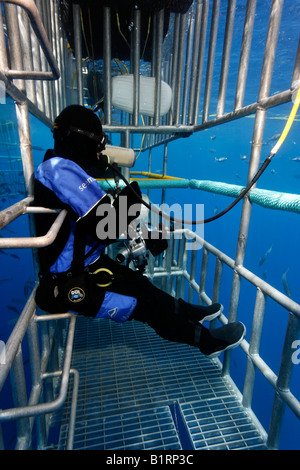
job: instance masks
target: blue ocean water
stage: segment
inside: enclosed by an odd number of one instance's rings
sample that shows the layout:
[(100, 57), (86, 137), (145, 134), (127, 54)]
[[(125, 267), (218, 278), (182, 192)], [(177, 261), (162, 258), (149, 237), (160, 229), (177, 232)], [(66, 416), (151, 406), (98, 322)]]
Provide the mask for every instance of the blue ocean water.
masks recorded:
[[(251, 116), (169, 143), (167, 175), (225, 182), (244, 186), (246, 182), (254, 123), (254, 117)], [(282, 276), (286, 272), (292, 298), (300, 303), (299, 280), (300, 255), (299, 250), (300, 214), (269, 210), (253, 204), (244, 265), (283, 293)], [(0, 327), (0, 340), (6, 342), (32, 288), (34, 277), (30, 250), (17, 249), (0, 251), (1, 322)], [(292, 159), (300, 156), (300, 122), (299, 111), (292, 128), (280, 150), (258, 182), (257, 187), (276, 191), (300, 194), (300, 162)], [(290, 88), (298, 40), (300, 9), (300, 1), (286, 0), (284, 9), (270, 94)], [(268, 302), (265, 317), (260, 354), (268, 365), (278, 374), (288, 314), (273, 302)], [(258, 1), (255, 27), (259, 28), (261, 33), (252, 43), (250, 66), (245, 99), (245, 105), (256, 101), (263, 58), (266, 30), (265, 18), (270, 9), (271, 1)], [(234, 259), (242, 206), (240, 202), (231, 212), (204, 227), (204, 238)], [(1, 146), (0, 173), (8, 176), (10, 169), (22, 171), (18, 145), (13, 145), (17, 131), (14, 104), (8, 97), (6, 103), (0, 106), (1, 123), (12, 123), (13, 138), (4, 134), (6, 144)], [(167, 190), (166, 201), (171, 205), (178, 201), (182, 204), (204, 204), (205, 217), (210, 217), (231, 204), (232, 198), (193, 190), (176, 190)], [(236, 62), (240, 45), (246, 1), (238, 1), (232, 57), (225, 111), (232, 110), (237, 74)], [(282, 131), (293, 104), (289, 103), (267, 111), (262, 159), (266, 158), (275, 142), (268, 140)], [(253, 408), (264, 426), (268, 429), (274, 392), (266, 381), (258, 373), (255, 387)], [(41, 161), (46, 149), (52, 147), (52, 136), (50, 130), (31, 116), (31, 129), (35, 168)], [(300, 449), (300, 422), (287, 410), (285, 415), (280, 443), (280, 449)], [(254, 288), (242, 284), (241, 301), (237, 318), (247, 325), (246, 340), (250, 339), (251, 327), (255, 296)], [(0, 185), (0, 211), (22, 198), (22, 177), (17, 184)], [(23, 216), (12, 223), (9, 228), (1, 231), (1, 236), (28, 236), (29, 232), (27, 216)], [(238, 350), (233, 352), (232, 374), (238, 385), (243, 386), (245, 363), (243, 355)], [(228, 272), (224, 277), (220, 299), (227, 311), (229, 307), (232, 274)], [(152, 156), (152, 172), (160, 172), (163, 164), (163, 149), (154, 149)], [(300, 399), (300, 365), (295, 365), (291, 388), (292, 392)], [(1, 408), (11, 407), (9, 385), (0, 394)], [(146, 171), (148, 167), (147, 158), (142, 152), (134, 169)], [(217, 83), (220, 71), (222, 52), (221, 46), (216, 57), (214, 76)], [(210, 114), (214, 115), (218, 90), (216, 86), (213, 91)], [(223, 23), (219, 25), (218, 44), (222, 43), (224, 32)], [(7, 445), (12, 445), (15, 430), (12, 423)], [(160, 202), (160, 191), (152, 191), (153, 202)], [(270, 253), (263, 265), (259, 265), (260, 258), (272, 247)], [(227, 2), (221, 2), (221, 14), (226, 15)], [(26, 362), (27, 356), (25, 343), (23, 353)], [(225, 161), (216, 161), (221, 157), (227, 157)], [(211, 267), (211, 280), (215, 273)], [(241, 374), (240, 362), (243, 366)]]

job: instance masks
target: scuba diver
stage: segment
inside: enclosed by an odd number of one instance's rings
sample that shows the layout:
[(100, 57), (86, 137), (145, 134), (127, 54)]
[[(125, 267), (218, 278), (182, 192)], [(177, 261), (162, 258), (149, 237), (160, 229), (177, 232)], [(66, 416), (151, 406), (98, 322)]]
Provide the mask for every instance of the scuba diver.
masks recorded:
[[(193, 305), (181, 299), (177, 299), (154, 286), (142, 272), (116, 261), (105, 254), (105, 247), (120, 240), (124, 234), (129, 238), (129, 227), (135, 226), (141, 207), (141, 194), (138, 183), (134, 181), (123, 188), (115, 198), (101, 189), (94, 176), (106, 170), (107, 166), (111, 167), (106, 156), (101, 154), (107, 142), (107, 136), (103, 133), (100, 120), (91, 110), (79, 105), (71, 105), (64, 109), (55, 120), (53, 129), (54, 149), (47, 150), (43, 161), (37, 169), (35, 178), (34, 205), (54, 209), (67, 209), (67, 214), (55, 241), (51, 245), (38, 250), (40, 269), (39, 276), (40, 280), (36, 295), (36, 304), (43, 310), (50, 313), (61, 313), (69, 311), (95, 318), (109, 318), (118, 322), (135, 320), (148, 324), (161, 337), (170, 341), (188, 344), (197, 348), (204, 354), (210, 357), (216, 356), (226, 350), (238, 346), (244, 338), (246, 330), (242, 322), (233, 322), (216, 329), (208, 329), (201, 324), (205, 321), (210, 321), (222, 314), (222, 306), (218, 303), (207, 306)], [(36, 235), (40, 236), (46, 233), (57, 216), (56, 212), (35, 214)], [(103, 229), (110, 216), (114, 218), (115, 232), (107, 236)], [(128, 210), (127, 214), (123, 213), (122, 198), (125, 198)], [(118, 220), (126, 215), (126, 226)]]

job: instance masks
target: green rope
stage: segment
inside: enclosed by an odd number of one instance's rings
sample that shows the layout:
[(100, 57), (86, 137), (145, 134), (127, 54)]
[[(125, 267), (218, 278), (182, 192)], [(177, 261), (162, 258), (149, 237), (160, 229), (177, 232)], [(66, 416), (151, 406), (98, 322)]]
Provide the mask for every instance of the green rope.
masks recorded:
[[(177, 188), (187, 188), (200, 190), (237, 198), (244, 187), (225, 183), (206, 180), (186, 179), (174, 179), (165, 180), (152, 180), (138, 181), (140, 188), (144, 190), (148, 189)], [(300, 194), (293, 194), (255, 188), (248, 193), (250, 201), (266, 208), (291, 212), (300, 213)], [(114, 186), (114, 182), (112, 179), (108, 181), (99, 181), (100, 186), (105, 190), (107, 190)], [(123, 187), (124, 183), (120, 181), (120, 186)]]

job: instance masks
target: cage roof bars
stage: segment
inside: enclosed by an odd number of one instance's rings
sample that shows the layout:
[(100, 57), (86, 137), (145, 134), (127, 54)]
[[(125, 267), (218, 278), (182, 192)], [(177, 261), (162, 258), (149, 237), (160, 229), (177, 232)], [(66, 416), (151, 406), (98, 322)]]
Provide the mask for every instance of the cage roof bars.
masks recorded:
[[(35, 33), (43, 51), (51, 69), (50, 73), (46, 71), (20, 70), (5, 70), (5, 75), (11, 78), (55, 80), (60, 77), (60, 72), (45, 30), (37, 8), (33, 0), (1, 0), (2, 3), (7, 4), (11, 4), (22, 7), (26, 12), (32, 27)], [(1, 50), (1, 54), (5, 53), (5, 51)]]

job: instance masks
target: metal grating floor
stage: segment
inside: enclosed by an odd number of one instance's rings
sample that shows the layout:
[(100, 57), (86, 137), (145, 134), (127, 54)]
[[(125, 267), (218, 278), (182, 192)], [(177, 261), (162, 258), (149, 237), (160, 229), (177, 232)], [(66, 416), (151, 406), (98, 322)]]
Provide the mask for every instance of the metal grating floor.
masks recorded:
[[(80, 378), (74, 442), (74, 449), (121, 450), (255, 449), (266, 449), (263, 438), (246, 410), (241, 404), (230, 380), (221, 376), (218, 360), (209, 360), (195, 348), (186, 345), (176, 344), (163, 340), (150, 327), (134, 321), (119, 324), (109, 320), (95, 320), (78, 317), (73, 352), (72, 367), (78, 370)], [(68, 421), (72, 385), (62, 414), (56, 418), (61, 426), (58, 448), (65, 449), (68, 430)]]

